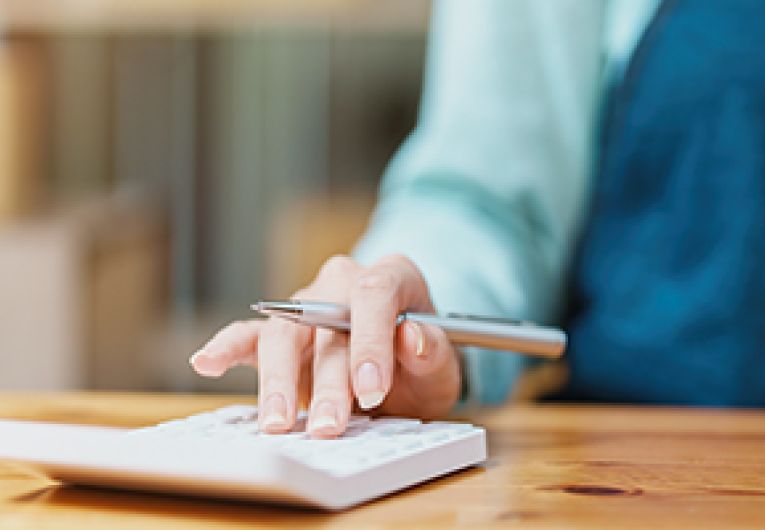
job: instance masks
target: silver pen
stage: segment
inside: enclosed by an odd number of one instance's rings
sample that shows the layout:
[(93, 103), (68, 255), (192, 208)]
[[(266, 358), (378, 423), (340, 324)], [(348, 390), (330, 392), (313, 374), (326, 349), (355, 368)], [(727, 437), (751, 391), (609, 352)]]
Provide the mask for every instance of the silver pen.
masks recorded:
[[(437, 326), (443, 330), (452, 344), (460, 346), (476, 346), (491, 349), (508, 351), (550, 358), (559, 358), (565, 350), (567, 339), (565, 332), (556, 328), (539, 326), (529, 322), (502, 318), (477, 316), (464, 314), (448, 314), (444, 316), (423, 313), (403, 312), (398, 316), (397, 325), (406, 320)], [(264, 315), (284, 318), (301, 324), (343, 331), (350, 331), (350, 310), (348, 306), (326, 302), (289, 300), (264, 300), (252, 305), (251, 309)]]

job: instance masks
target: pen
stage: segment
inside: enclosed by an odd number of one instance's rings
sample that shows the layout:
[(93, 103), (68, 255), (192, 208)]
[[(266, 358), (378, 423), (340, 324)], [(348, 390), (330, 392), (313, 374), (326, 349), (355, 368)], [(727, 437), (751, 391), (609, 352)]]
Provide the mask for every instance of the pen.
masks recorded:
[[(406, 320), (437, 326), (442, 329), (452, 344), (462, 346), (476, 346), (490, 349), (511, 351), (540, 357), (559, 358), (565, 350), (567, 339), (565, 332), (556, 328), (540, 326), (526, 321), (461, 314), (449, 314), (441, 316), (432, 314), (404, 312), (397, 317), (397, 325)], [(251, 305), (251, 309), (264, 315), (284, 318), (301, 324), (343, 331), (350, 331), (350, 308), (344, 305), (326, 302), (287, 300), (263, 300)]]

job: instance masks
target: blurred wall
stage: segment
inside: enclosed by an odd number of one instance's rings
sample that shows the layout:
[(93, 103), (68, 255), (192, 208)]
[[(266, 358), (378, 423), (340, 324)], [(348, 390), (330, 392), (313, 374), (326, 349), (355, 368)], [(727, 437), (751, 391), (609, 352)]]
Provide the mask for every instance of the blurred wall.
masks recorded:
[(0, 388), (81, 388), (252, 391), (254, 375), (244, 369), (220, 381), (202, 381), (190, 372), (185, 359), (225, 321), (248, 317), (248, 303), (263, 296), (286, 296), (306, 282), (326, 256), (348, 250), (365, 226), (381, 173), (390, 155), (415, 123), (426, 28), (406, 31), (313, 26), (309, 29), (281, 25), (276, 28), (138, 33), (82, 32), (9, 34), (0, 49), (0, 298), (6, 302), (0, 316)]

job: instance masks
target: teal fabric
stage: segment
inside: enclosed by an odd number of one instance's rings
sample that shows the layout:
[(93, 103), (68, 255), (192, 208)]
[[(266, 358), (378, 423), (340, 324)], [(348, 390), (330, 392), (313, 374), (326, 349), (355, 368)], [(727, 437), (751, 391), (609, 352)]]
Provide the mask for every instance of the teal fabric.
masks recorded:
[[(553, 2), (534, 0), (449, 0), (434, 2), (425, 81), (417, 127), (392, 161), (384, 177), (378, 207), (367, 232), (354, 253), (365, 264), (393, 252), (407, 254), (423, 270), (438, 310), (515, 317), (550, 323), (560, 319), (565, 279), (588, 199), (594, 134), (604, 62), (604, 26), (645, 24), (645, 11), (655, 7), (656, 0), (630, 0), (634, 16), (621, 18), (612, 11), (625, 1), (608, 4), (599, 0), (560, 0)], [(502, 352), (466, 350), (470, 400), (483, 403), (503, 402), (526, 363), (522, 357)], [(625, 44), (618, 39), (622, 53), (614, 60), (624, 60)], [(633, 30), (629, 38), (636, 39), (643, 29)], [(633, 11), (636, 3), (643, 6), (636, 17)]]
[(765, 2), (758, 0), (667, 0), (637, 48), (620, 87), (613, 93), (603, 125), (603, 149), (595, 184), (591, 215), (573, 277), (574, 304), (570, 331), (569, 363), (571, 370), (569, 386), (563, 396), (569, 399), (716, 406), (765, 406), (765, 277), (761, 271), (765, 258), (765, 50)]

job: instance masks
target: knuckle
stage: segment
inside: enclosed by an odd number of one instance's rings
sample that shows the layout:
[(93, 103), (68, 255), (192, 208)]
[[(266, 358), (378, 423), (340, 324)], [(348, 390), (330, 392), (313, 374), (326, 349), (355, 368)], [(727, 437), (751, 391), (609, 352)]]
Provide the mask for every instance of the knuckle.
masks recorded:
[(259, 371), (260, 384), (259, 395), (264, 396), (277, 391), (285, 393), (290, 392), (295, 390), (294, 383), (288, 378), (278, 373), (273, 373), (264, 368)]
[(401, 272), (403, 277), (413, 280), (424, 285), (427, 283), (420, 269), (412, 259), (406, 255), (402, 254), (394, 254), (387, 257), (388, 260), (385, 264), (393, 267)]
[(348, 383), (344, 383), (339, 381), (334, 384), (327, 382), (316, 383), (313, 389), (312, 401), (317, 402), (327, 400), (340, 404), (344, 404), (350, 400), (349, 396)]
[(317, 360), (346, 354), (348, 347), (348, 339), (344, 333), (332, 332), (331, 333), (318, 336), (315, 341), (314, 356)]
[(268, 322), (268, 328), (271, 333), (283, 337), (292, 338), (296, 337), (299, 331), (299, 325), (282, 318), (276, 317), (271, 317)]
[(244, 329), (243, 322), (239, 321), (235, 321), (228, 324), (218, 331), (213, 337), (210, 341), (210, 343), (215, 343), (228, 341), (232, 339), (238, 335)]
[(232, 322), (227, 326), (227, 330), (231, 333), (235, 333), (236, 334), (244, 332), (249, 331), (250, 327), (251, 327), (252, 323), (247, 321), (241, 320), (236, 321)]
[(356, 282), (355, 288), (359, 291), (366, 292), (370, 291), (385, 292), (394, 292), (397, 290), (398, 282), (396, 277), (390, 271), (377, 270), (373, 270), (360, 275)]
[(400, 253), (395, 253), (386, 256), (382, 258), (378, 263), (382, 264), (407, 267), (408, 268), (416, 268), (415, 264), (409, 257), (404, 254)]
[(321, 269), (320, 274), (342, 274), (350, 271), (354, 264), (353, 260), (349, 257), (344, 255), (334, 255), (327, 259)]
[(377, 337), (369, 336), (362, 336), (357, 339), (352, 346), (352, 355), (357, 358), (362, 359), (370, 358), (377, 359), (384, 359), (390, 357), (392, 353), (392, 345), (388, 345)]

